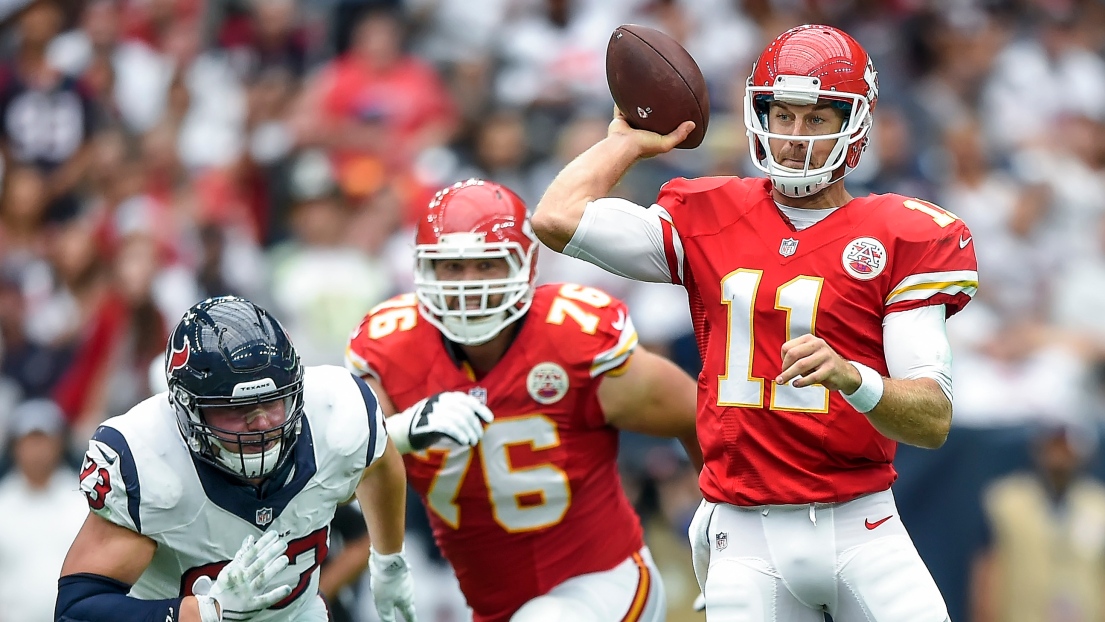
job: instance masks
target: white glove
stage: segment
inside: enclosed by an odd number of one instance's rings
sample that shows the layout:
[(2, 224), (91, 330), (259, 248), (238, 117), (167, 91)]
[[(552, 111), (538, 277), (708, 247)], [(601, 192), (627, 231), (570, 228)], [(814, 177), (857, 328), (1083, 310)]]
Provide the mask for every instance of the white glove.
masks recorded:
[(369, 570), (370, 574), (370, 586), (377, 612), (382, 622), (396, 622), (395, 609), (399, 610), (407, 622), (415, 622), (414, 599), (414, 585), (412, 576), (403, 550), (397, 553), (385, 555), (379, 554), (374, 548), (370, 548)]
[(490, 423), (494, 418), (492, 412), (476, 398), (466, 393), (456, 392), (443, 392), (421, 400), (402, 412), (389, 417), (387, 421), (388, 434), (401, 455), (427, 448), (444, 436), (461, 445), (474, 446), (482, 437), (485, 423)]
[(709, 527), (716, 504), (703, 500), (693, 517), (688, 530), (688, 535), (691, 547), (693, 568), (700, 590), (704, 590), (710, 559)]
[(259, 612), (272, 606), (288, 596), (292, 591), (292, 586), (280, 585), (269, 591), (265, 591), (274, 577), (288, 566), (289, 560), (285, 554), (287, 545), (274, 530), (266, 533), (256, 543), (252, 535), (247, 537), (231, 562), (223, 568), (214, 582), (207, 576), (199, 577), (191, 587), (198, 601), (201, 622), (212, 622), (248, 620)]

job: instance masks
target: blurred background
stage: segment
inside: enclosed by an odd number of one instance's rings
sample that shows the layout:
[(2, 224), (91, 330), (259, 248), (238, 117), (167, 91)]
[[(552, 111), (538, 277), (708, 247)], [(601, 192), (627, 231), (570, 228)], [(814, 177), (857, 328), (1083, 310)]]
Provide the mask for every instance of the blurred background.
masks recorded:
[[(1105, 401), (1105, 2), (1093, 0), (3, 0), (0, 4), (0, 462), (0, 621), (49, 621), (60, 560), (86, 511), (73, 472), (91, 430), (151, 393), (151, 362), (161, 358), (168, 331), (192, 303), (212, 295), (237, 293), (271, 309), (287, 327), (307, 364), (341, 364), (346, 337), (371, 305), (411, 288), (414, 216), (439, 187), (474, 175), (504, 183), (533, 205), (560, 167), (603, 136), (612, 110), (603, 67), (608, 36), (622, 22), (652, 25), (678, 38), (702, 66), (711, 91), (712, 117), (704, 146), (642, 162), (617, 186), (618, 195), (647, 205), (671, 176), (752, 175), (740, 110), (745, 79), (760, 48), (786, 28), (809, 21), (833, 24), (855, 36), (873, 56), (881, 84), (872, 143), (848, 183), (853, 195), (889, 191), (929, 199), (965, 219), (975, 236), (982, 286), (974, 302), (948, 323), (954, 349), (955, 422), (948, 444), (938, 451), (900, 449), (896, 493), (903, 517), (957, 620), (1047, 622), (1105, 621), (1105, 464), (1097, 452)], [(689, 607), (697, 592), (684, 533), (700, 493), (683, 453), (671, 443), (626, 435), (621, 470), (667, 584), (671, 621), (703, 619)], [(603, 288), (628, 301), (643, 342), (696, 374), (699, 364), (681, 288), (635, 284), (548, 251), (538, 261), (542, 282), (570, 280)], [(422, 619), (441, 622), (467, 619), (451, 573), (433, 548), (421, 509), (410, 511)], [(330, 576), (323, 584), (340, 620), (374, 620), (361, 582)], [(356, 515), (334, 528), (359, 547)]]

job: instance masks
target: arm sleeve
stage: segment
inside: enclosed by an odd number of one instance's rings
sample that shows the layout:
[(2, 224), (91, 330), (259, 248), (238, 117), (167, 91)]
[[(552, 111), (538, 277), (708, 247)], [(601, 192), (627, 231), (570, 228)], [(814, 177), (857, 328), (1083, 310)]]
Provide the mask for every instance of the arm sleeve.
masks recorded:
[(945, 311), (944, 305), (931, 305), (888, 314), (883, 320), (883, 337), (885, 358), (890, 377), (897, 379), (931, 378), (937, 382), (948, 399), (952, 400), (951, 357), (951, 348), (946, 334)]
[(181, 598), (151, 601), (127, 596), (130, 586), (110, 578), (93, 574), (80, 573), (61, 577), (58, 582), (58, 592), (54, 617), (56, 622), (115, 622), (122, 620), (137, 622), (174, 622), (179, 621)]
[(603, 198), (588, 203), (575, 233), (564, 249), (564, 254), (586, 261), (619, 276), (647, 282), (680, 283), (683, 260), (683, 247), (669, 214), (662, 206), (655, 204), (647, 208), (623, 199)]

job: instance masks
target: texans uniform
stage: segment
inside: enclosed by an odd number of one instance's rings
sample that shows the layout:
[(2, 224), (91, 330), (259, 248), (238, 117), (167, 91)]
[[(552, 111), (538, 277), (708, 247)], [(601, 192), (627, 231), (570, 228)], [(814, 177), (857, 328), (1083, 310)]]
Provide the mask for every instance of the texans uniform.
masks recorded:
[(661, 220), (672, 281), (687, 287), (695, 332), (705, 365), (699, 379), (698, 435), (706, 462), (699, 481), (706, 500), (741, 506), (844, 501), (889, 488), (896, 476), (892, 464), (897, 444), (883, 436), (839, 394), (818, 385), (800, 388), (772, 382), (782, 371), (781, 344), (808, 332), (821, 337), (845, 359), (858, 361), (888, 376), (883, 350), (882, 321), (887, 314), (929, 305), (944, 305), (948, 316), (963, 309), (978, 288), (973, 238), (961, 219), (932, 204), (892, 194), (857, 198), (812, 226), (797, 232), (774, 205), (768, 179), (721, 177), (670, 181), (656, 200), (671, 218)]
[(478, 622), (506, 620), (523, 604), (574, 577), (630, 565), (632, 582), (622, 603), (620, 594), (607, 592), (604, 598), (616, 602), (615, 620), (661, 619), (659, 586), (643, 543), (639, 520), (623, 493), (616, 467), (618, 431), (606, 423), (596, 394), (601, 377), (622, 373), (638, 341), (625, 305), (595, 289), (570, 284), (540, 286), (504, 357), (485, 377), (477, 377), (467, 363), (457, 359), (439, 331), (420, 317), (413, 294), (397, 297), (374, 308), (350, 339), (346, 364), (358, 374), (377, 378), (400, 412), (433, 393), (464, 391), (483, 400), (495, 416), (477, 447), (466, 447), (444, 439), (424, 451), (405, 455), (408, 478), (427, 506), (436, 541), (455, 570), (462, 590)]
[(318, 594), (319, 566), (327, 555), (330, 524), (337, 505), (351, 499), (366, 467), (382, 456), (387, 438), (374, 394), (364, 382), (338, 366), (305, 367), (302, 428), (291, 459), (266, 482), (262, 499), (252, 486), (240, 485), (207, 464), (193, 459), (178, 429), (175, 413), (164, 392), (147, 399), (125, 414), (109, 419), (95, 432), (85, 456), (80, 485), (92, 511), (108, 521), (147, 536), (159, 544), (151, 563), (129, 592), (134, 598), (155, 600), (189, 595), (198, 576), (217, 577), (248, 535), (258, 537), (267, 530), (276, 530), (288, 543), (289, 566), (272, 583), (294, 586), (290, 596), (252, 619), (326, 622), (328, 615)]

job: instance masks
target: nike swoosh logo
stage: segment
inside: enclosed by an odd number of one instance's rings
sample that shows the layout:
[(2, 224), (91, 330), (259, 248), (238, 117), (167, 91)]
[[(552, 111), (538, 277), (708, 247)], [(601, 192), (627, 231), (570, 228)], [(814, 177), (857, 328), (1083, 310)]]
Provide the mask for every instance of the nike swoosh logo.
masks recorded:
[(891, 515), (874, 522), (868, 521), (870, 520), (865, 520), (865, 527), (869, 530), (873, 530), (881, 525), (894, 516)]
[(618, 319), (610, 324), (614, 329), (619, 331), (623, 330), (626, 324), (626, 317), (624, 311), (619, 310), (619, 315)]
[(961, 237), (959, 241), (959, 247), (962, 249), (966, 247), (971, 241), (973, 238), (973, 236), (965, 238), (965, 239)]

